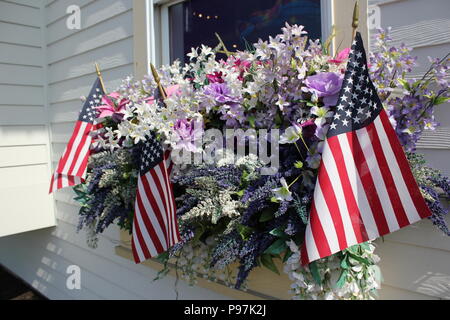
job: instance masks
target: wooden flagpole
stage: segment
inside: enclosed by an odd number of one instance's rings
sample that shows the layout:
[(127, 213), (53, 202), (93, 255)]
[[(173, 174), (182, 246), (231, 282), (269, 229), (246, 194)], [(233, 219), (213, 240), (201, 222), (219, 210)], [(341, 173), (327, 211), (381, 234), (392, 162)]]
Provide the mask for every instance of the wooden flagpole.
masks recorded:
[(356, 0), (354, 7), (353, 13), (352, 24), (352, 40), (351, 38), (352, 44), (356, 35), (356, 31), (359, 25), (359, 4), (358, 0)]
[(156, 70), (156, 69), (152, 63), (150, 63), (151, 71), (154, 79), (157, 85), (159, 91), (163, 100), (165, 100), (167, 97), (167, 95), (162, 85), (161, 85), (159, 76)]
[(96, 72), (101, 84), (103, 92), (106, 94), (106, 91), (102, 76), (100, 71), (100, 67), (99, 69), (98, 63), (95, 63)]

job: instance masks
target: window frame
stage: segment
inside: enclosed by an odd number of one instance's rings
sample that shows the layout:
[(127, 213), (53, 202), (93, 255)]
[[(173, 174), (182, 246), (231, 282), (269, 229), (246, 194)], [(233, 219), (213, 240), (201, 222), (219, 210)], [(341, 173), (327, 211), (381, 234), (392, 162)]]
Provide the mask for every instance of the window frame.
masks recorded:
[[(135, 76), (139, 78), (146, 74), (150, 74), (150, 62), (157, 66), (170, 63), (169, 18), (169, 7), (187, 0), (134, 0), (133, 12), (134, 18), (134, 36)], [(343, 43), (351, 43), (351, 22), (354, 0), (346, 6), (336, 4), (338, 0), (321, 0), (321, 19), (322, 41), (326, 40), (330, 35), (333, 25), (338, 34), (331, 43), (331, 48), (332, 52)], [(367, 47), (369, 47), (368, 40), (367, 17), (367, 0), (359, 0), (360, 12), (360, 25), (358, 30), (360, 31)], [(147, 67), (142, 68), (143, 64)]]

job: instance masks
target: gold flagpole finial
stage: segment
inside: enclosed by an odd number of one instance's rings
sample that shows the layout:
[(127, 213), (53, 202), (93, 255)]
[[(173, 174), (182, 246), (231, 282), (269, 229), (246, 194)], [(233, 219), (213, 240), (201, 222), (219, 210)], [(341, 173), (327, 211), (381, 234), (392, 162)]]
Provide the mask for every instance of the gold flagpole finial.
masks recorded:
[(102, 76), (100, 71), (100, 67), (99, 69), (98, 63), (95, 63), (96, 72), (101, 84), (103, 92), (106, 94), (106, 91)]
[(353, 11), (352, 26), (352, 42), (356, 35), (356, 29), (358, 28), (359, 24), (359, 4), (358, 0), (356, 0)]
[(164, 101), (167, 97), (166, 93), (160, 82), (160, 79), (156, 69), (152, 63), (150, 63), (151, 70), (152, 74), (157, 86), (160, 93)]

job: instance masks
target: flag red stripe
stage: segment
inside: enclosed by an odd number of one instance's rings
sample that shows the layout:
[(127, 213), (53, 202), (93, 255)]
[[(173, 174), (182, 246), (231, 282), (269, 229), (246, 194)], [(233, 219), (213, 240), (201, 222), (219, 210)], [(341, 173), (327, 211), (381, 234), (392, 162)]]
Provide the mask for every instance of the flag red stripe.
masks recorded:
[(53, 192), (53, 188), (55, 180), (55, 174), (53, 174), (51, 178), (51, 182), (49, 190), (49, 194)]
[(315, 206), (314, 201), (311, 206), (310, 218), (311, 232), (314, 238), (315, 243), (320, 256), (321, 257), (327, 256), (332, 254), (329, 246), (327, 238), (324, 231), (317, 212)]
[[(82, 134), (81, 139), (77, 147), (76, 151), (72, 160), (71, 159), (71, 164), (69, 170), (68, 169), (68, 174), (73, 175), (78, 175), (73, 172), (73, 171), (76, 164), (79, 158), (80, 158), (80, 153), (85, 145), (86, 143), (90, 143), (90, 141), (87, 141), (88, 137), (88, 135), (92, 127), (92, 124), (87, 124)], [(86, 168), (83, 168), (83, 172), (84, 170)], [(83, 155), (81, 155), (81, 156), (85, 156)], [(81, 170), (81, 165), (80, 168)]]
[(380, 118), (392, 149), (396, 158), (407, 187), (417, 211), (420, 217), (423, 218), (430, 216), (431, 212), (424, 200), (416, 181), (414, 177), (411, 172), (409, 164), (404, 154), (403, 148), (401, 146), (399, 142), (395, 132), (391, 124), (385, 111), (383, 109), (380, 114)]
[(140, 193), (138, 188), (137, 197), (137, 202), (139, 210), (140, 211), (142, 220), (155, 248), (156, 249), (158, 253), (164, 251), (164, 249), (156, 232), (152, 225), (152, 224), (148, 216), (148, 212), (143, 204)]
[(172, 230), (173, 225), (172, 208), (172, 204), (170, 196), (170, 191), (168, 187), (167, 173), (166, 170), (165, 161), (161, 161), (158, 165), (161, 171), (163, 180), (160, 184), (164, 186), (164, 191), (160, 191), (161, 196), (163, 196), (165, 201), (166, 215), (168, 232), (170, 241), (169, 247), (170, 246), (175, 243), (174, 239), (173, 228)]
[[(147, 215), (153, 215), (157, 220), (164, 237), (165, 242), (168, 246), (168, 238), (166, 226), (162, 217), (162, 213), (154, 196), (149, 183), (147, 179), (146, 175), (140, 177), (145, 191), (145, 195), (149, 202), (151, 206), (152, 211), (146, 210), (145, 220), (143, 221), (147, 224), (147, 223), (151, 225), (151, 222)], [(150, 170), (151, 175), (153, 180), (155, 179), (154, 174), (154, 170)], [(160, 189), (158, 183), (154, 183), (158, 186), (158, 192)], [(164, 251), (164, 249), (158, 250), (158, 253)], [(162, 244), (160, 248), (163, 248)], [(155, 233), (156, 237), (158, 235)]]
[[(135, 262), (136, 263), (142, 262), (141, 261), (137, 252), (135, 243), (134, 242), (135, 237), (132, 237), (131, 243), (132, 249), (133, 258)], [(134, 225), (135, 225), (134, 221), (133, 224)]]
[(75, 127), (71, 137), (67, 145), (64, 153), (58, 164), (57, 172), (61, 173), (63, 170), (66, 164), (68, 158), (70, 154), (75, 140), (78, 135), (79, 130), (82, 123), (81, 121), (76, 121)]
[[(167, 212), (168, 208), (164, 192), (161, 186), (162, 182), (156, 173), (154, 168), (149, 171), (155, 184), (160, 198), (162, 203), (163, 209), (162, 213), (158, 205), (156, 200), (152, 192), (150, 195), (148, 190), (146, 190), (146, 194), (153, 199), (154, 203), (157, 207), (157, 211), (154, 213), (158, 215), (158, 221), (162, 230), (164, 230), (164, 234), (167, 246), (170, 246), (170, 234), (168, 228), (168, 216)], [(163, 214), (167, 218), (163, 220)]]
[(410, 224), (405, 210), (403, 206), (397, 189), (393, 178), (391, 173), (391, 169), (388, 164), (383, 151), (381, 144), (374, 122), (372, 122), (366, 127), (367, 133), (370, 139), (377, 161), (384, 182), (398, 223), (401, 228)]
[(367, 197), (374, 218), (376, 223), (379, 235), (383, 235), (389, 233), (389, 229), (383, 209), (371, 174), (370, 170), (368, 166), (363, 152), (359, 143), (358, 137), (354, 131), (350, 132), (346, 132), (346, 136), (352, 152), (355, 163), (357, 169)]
[(327, 143), (329, 144), (332, 155), (338, 171), (340, 180), (339, 182), (342, 186), (343, 191), (349, 214), (355, 235), (358, 243), (367, 241), (368, 237), (366, 229), (364, 225), (360, 210), (356, 201), (348, 175), (346, 166), (342, 151), (342, 149), (337, 136), (327, 139)]
[(331, 216), (338, 240), (339, 244), (339, 248), (342, 250), (347, 248), (347, 243), (341, 214), (333, 188), (328, 173), (324, 164), (323, 162), (319, 169), (318, 178), (318, 182), (322, 191), (323, 196)]
[(307, 251), (306, 246), (307, 245), (303, 244), (300, 249), (301, 264), (304, 265), (308, 265), (306, 264), (310, 263), (309, 257)]

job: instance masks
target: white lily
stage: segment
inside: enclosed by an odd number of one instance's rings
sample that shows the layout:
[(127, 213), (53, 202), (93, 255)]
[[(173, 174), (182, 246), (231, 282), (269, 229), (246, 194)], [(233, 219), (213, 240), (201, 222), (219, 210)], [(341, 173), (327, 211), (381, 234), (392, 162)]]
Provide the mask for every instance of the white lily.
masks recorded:
[(287, 128), (284, 133), (280, 136), (280, 140), (279, 143), (282, 144), (290, 143), (294, 143), (301, 138), (302, 132), (302, 130), (300, 126), (298, 126), (294, 125)]
[(276, 199), (280, 201), (289, 201), (293, 200), (292, 193), (289, 191), (289, 187), (285, 179), (281, 177), (280, 182), (282, 186), (283, 187), (271, 189), (273, 190), (275, 199)]

